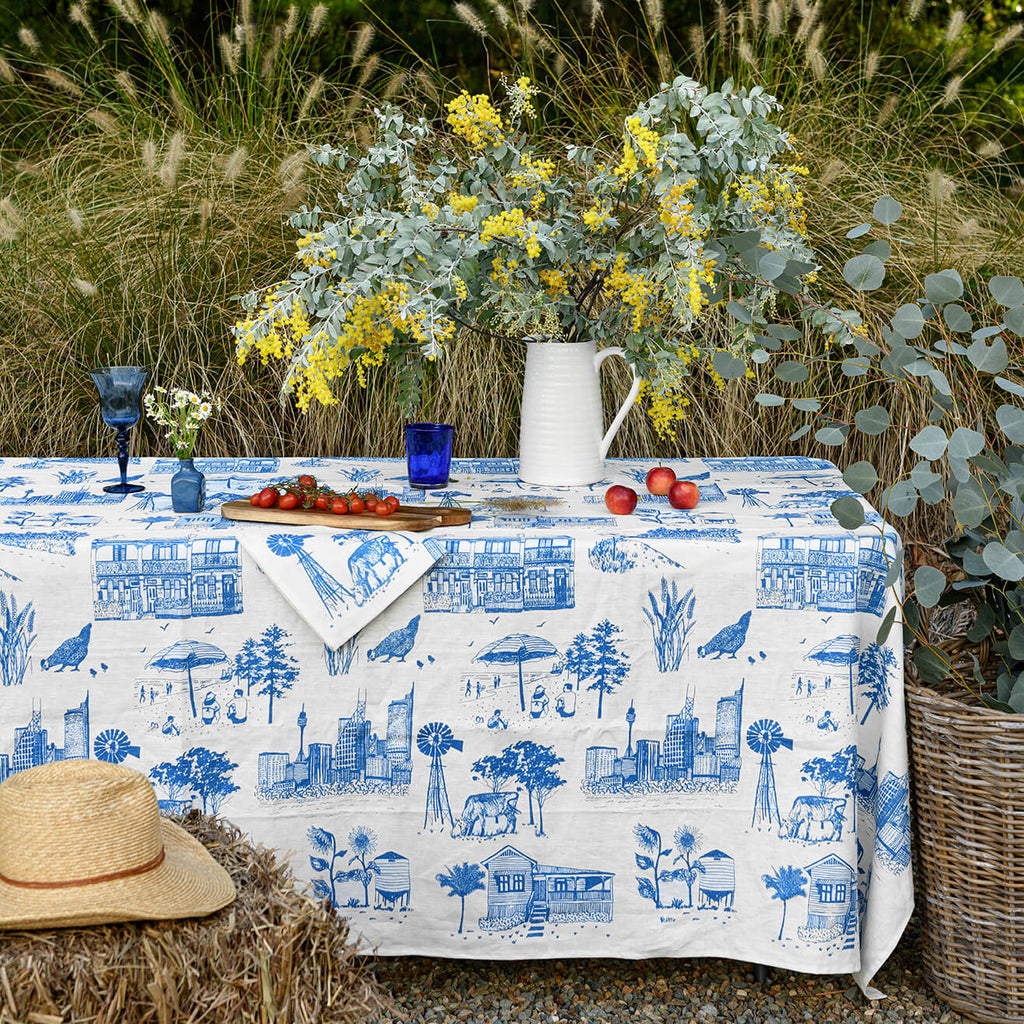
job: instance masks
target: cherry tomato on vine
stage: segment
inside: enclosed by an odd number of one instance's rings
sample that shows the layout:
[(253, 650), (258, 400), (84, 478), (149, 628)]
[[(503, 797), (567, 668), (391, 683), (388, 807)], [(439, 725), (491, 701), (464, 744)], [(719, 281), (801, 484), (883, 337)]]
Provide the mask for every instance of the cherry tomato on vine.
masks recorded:
[(381, 502), (376, 505), (375, 511), (378, 516), (388, 516), (391, 514), (391, 510), (386, 502)]
[(331, 512), (337, 515), (344, 515), (349, 513), (349, 506), (345, 499), (341, 498), (336, 498), (332, 503), (330, 509)]
[(384, 500), (389, 509), (392, 513), (398, 510), (400, 503), (399, 499), (393, 495), (388, 495)]
[(281, 496), (278, 501), (278, 508), (285, 510), (290, 510), (296, 508), (300, 502), (299, 496), (290, 492)]
[(322, 494), (317, 496), (314, 502), (316, 508), (327, 512), (330, 508), (332, 498), (325, 494)]
[(279, 497), (278, 491), (274, 488), (270, 487), (266, 487), (258, 494), (258, 503), (261, 508), (270, 508), (277, 504)]
[(349, 509), (352, 514), (359, 514), (364, 512), (365, 506), (363, 501), (358, 496), (349, 501)]
[(379, 503), (378, 497), (372, 493), (367, 493), (364, 498), (364, 503), (367, 511), (375, 511)]
[(309, 490), (313, 489), (317, 486), (315, 477), (309, 474), (303, 474), (298, 477), (297, 482), (299, 487), (303, 489)]
[(259, 504), (260, 493), (258, 492), (249, 497), (250, 503), (254, 506), (258, 506)]

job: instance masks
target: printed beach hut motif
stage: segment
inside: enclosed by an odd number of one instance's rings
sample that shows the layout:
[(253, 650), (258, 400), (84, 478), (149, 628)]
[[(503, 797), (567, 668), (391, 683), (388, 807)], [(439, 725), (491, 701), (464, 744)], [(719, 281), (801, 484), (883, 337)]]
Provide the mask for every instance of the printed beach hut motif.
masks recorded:
[(526, 921), (578, 920), (607, 922), (612, 920), (613, 902), (613, 873), (599, 870), (543, 865), (512, 846), (508, 845), (482, 862), (487, 871), (487, 921), (493, 926), (512, 928)]

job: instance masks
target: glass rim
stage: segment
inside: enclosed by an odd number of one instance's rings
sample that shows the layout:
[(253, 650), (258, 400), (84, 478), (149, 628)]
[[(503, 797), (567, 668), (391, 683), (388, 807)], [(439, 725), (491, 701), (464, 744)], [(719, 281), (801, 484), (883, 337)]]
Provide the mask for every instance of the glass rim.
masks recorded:
[(101, 374), (110, 375), (117, 371), (132, 371), (138, 373), (148, 373), (150, 368), (143, 366), (102, 366), (96, 367), (89, 370), (90, 375)]
[(410, 423), (405, 425), (405, 430), (415, 430), (439, 432), (450, 430), (454, 430), (454, 426), (449, 424), (424, 422), (418, 423)]

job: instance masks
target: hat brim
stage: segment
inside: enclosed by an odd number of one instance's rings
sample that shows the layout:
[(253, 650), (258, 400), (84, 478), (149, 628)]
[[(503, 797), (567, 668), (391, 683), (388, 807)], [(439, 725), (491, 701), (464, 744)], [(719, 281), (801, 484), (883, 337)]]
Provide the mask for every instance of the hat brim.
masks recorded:
[(94, 884), (56, 889), (32, 889), (0, 881), (0, 930), (32, 930), (148, 920), (165, 920), (205, 916), (225, 906), (236, 897), (236, 888), (227, 871), (216, 862), (198, 840), (173, 822), (161, 817), (160, 823), (165, 853), (164, 861), (156, 868), (145, 873)]

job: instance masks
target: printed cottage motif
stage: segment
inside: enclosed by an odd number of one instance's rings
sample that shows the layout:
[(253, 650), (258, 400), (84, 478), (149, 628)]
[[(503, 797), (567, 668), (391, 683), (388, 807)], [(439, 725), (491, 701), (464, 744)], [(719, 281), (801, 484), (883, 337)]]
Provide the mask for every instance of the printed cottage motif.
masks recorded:
[(540, 864), (509, 844), (482, 862), (487, 872), (487, 916), (479, 923), (488, 930), (513, 928), (528, 920), (533, 924), (540, 922), (577, 921), (611, 922), (613, 907), (613, 873)]

